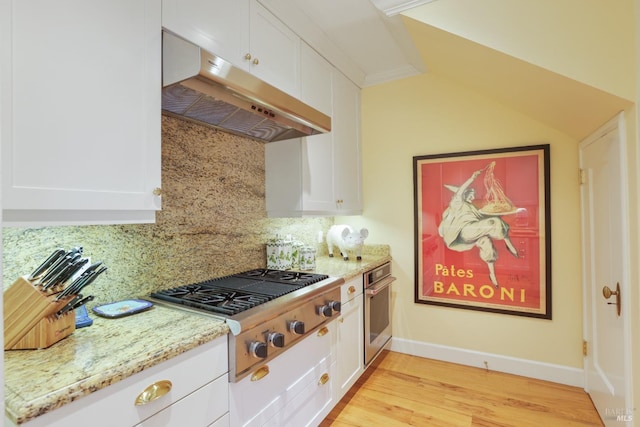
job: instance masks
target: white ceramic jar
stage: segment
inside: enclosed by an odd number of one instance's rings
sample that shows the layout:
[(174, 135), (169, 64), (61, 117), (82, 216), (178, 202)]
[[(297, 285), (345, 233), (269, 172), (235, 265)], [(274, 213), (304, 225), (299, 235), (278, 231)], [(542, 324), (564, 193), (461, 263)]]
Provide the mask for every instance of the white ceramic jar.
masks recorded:
[(267, 267), (268, 269), (283, 270), (287, 270), (292, 268), (293, 264), (292, 254), (293, 250), (291, 241), (285, 240), (279, 237), (277, 237), (268, 241), (266, 245)]

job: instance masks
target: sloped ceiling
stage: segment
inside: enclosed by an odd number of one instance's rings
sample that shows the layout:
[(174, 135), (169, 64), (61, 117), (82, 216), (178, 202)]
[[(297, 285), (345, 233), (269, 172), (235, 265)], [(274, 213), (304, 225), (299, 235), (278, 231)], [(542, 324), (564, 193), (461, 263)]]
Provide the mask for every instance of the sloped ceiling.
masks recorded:
[(477, 91), (515, 110), (527, 115), (560, 131), (577, 140), (582, 140), (619, 112), (631, 106), (632, 102), (540, 67), (410, 18), (403, 16), (403, 21), (423, 59), (429, 72), (444, 76), (472, 90)]

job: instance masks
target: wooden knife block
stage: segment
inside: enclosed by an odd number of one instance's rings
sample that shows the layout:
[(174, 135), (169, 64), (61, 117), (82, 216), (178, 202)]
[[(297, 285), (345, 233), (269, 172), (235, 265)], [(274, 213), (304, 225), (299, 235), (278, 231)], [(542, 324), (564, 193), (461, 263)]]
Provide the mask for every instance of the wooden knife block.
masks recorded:
[(3, 293), (4, 327), (4, 350), (10, 350), (47, 348), (75, 331), (75, 314), (72, 310), (58, 318), (55, 314), (71, 300), (73, 296), (65, 297), (59, 301), (55, 301), (56, 294), (49, 295), (37, 288), (25, 277), (21, 277)]

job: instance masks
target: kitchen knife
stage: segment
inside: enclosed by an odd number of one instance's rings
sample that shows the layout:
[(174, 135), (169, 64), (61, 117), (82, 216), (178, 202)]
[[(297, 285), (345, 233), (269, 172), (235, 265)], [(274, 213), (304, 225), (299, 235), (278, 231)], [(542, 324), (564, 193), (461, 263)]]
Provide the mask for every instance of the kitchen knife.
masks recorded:
[(48, 290), (46, 289), (52, 288), (59, 284), (63, 283), (70, 277), (70, 273), (75, 269), (75, 264), (81, 261), (81, 254), (77, 253), (73, 256), (67, 255), (67, 260), (63, 264), (63, 268), (57, 270), (58, 272), (45, 283), (43, 285), (43, 290)]
[[(59, 311), (55, 314), (59, 317), (70, 311), (74, 310), (79, 307), (84, 305), (94, 299), (94, 297), (95, 296), (91, 295), (83, 298), (74, 299), (74, 302), (66, 305)], [(79, 297), (83, 297), (80, 294)]]
[(39, 281), (36, 285), (43, 285), (49, 282), (51, 278), (52, 278), (58, 274), (62, 268), (67, 267), (62, 265), (68, 260), (77, 258), (76, 255), (78, 254), (82, 255), (83, 249), (81, 246), (76, 246), (69, 251), (65, 252), (64, 256), (60, 256), (49, 268), (44, 276)]
[(83, 295), (79, 294), (80, 295), (77, 295), (66, 304), (57, 312), (56, 311), (56, 316), (60, 317), (61, 316), (69, 311), (73, 309), (73, 307), (83, 299)]
[(76, 279), (73, 283), (63, 290), (56, 298), (56, 301), (66, 296), (74, 294), (78, 294), (81, 290), (90, 284), (102, 273), (107, 270), (107, 266), (101, 266), (98, 270), (94, 270), (87, 273), (90, 268), (94, 267), (95, 264), (86, 269), (80, 277)]
[(102, 261), (98, 261), (92, 264), (84, 270), (83, 274), (86, 273), (88, 274), (92, 272), (102, 265)]
[(89, 302), (93, 301), (94, 297), (93, 295), (90, 295), (81, 299), (72, 305), (71, 310), (74, 310), (78, 308), (83, 305), (87, 304)]
[(80, 258), (72, 262), (61, 272), (59, 276), (52, 278), (50, 282), (45, 286), (44, 285), (43, 290), (46, 290), (50, 287), (54, 288), (58, 286), (64, 286), (77, 272), (81, 270), (82, 266), (88, 262), (88, 259), (84, 258)]
[(70, 286), (72, 286), (76, 285), (79, 281), (83, 280), (95, 270), (102, 265), (102, 261), (98, 261), (98, 262), (92, 264), (83, 271), (81, 275), (72, 282)]
[(51, 284), (51, 282), (59, 276), (63, 271), (71, 262), (71, 256), (66, 255), (62, 260), (54, 265), (40, 280), (38, 284), (42, 286), (43, 290), (47, 289)]
[(64, 256), (62, 256), (53, 264), (49, 268), (47, 272), (47, 274), (51, 273), (54, 269), (57, 269), (64, 260), (68, 257), (72, 258), (77, 254), (83, 255), (82, 254), (82, 250), (83, 252), (82, 246), (77, 246), (66, 252), (65, 252)]
[(73, 260), (71, 264), (65, 271), (62, 277), (59, 279), (58, 283), (63, 285), (81, 270), (82, 267), (89, 262), (88, 258), (80, 258), (80, 254), (76, 254), (78, 258)]
[(58, 248), (28, 276), (28, 280), (31, 281), (38, 278), (41, 275), (52, 265), (61, 257), (65, 254), (65, 250), (61, 248)]
[(78, 285), (76, 290), (74, 290), (74, 293), (78, 293), (87, 286), (95, 281), (100, 274), (107, 270), (107, 266), (102, 266), (97, 270), (93, 272), (91, 272), (84, 282)]

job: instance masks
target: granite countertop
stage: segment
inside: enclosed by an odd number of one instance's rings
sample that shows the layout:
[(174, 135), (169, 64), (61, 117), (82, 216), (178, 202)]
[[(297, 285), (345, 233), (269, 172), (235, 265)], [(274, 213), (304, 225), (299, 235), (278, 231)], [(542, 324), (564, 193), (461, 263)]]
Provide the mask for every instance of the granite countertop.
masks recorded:
[[(19, 424), (60, 407), (98, 390), (228, 333), (230, 329), (223, 321), (192, 312), (155, 305), (151, 310), (118, 319), (106, 319), (90, 314), (94, 322), (92, 326), (75, 330), (73, 334), (46, 349), (5, 351), (5, 412), (9, 419)], [(358, 261), (354, 256), (345, 262), (340, 256), (329, 258), (325, 253), (317, 258), (314, 272), (348, 280), (391, 260), (388, 245), (378, 245), (370, 247), (364, 246), (362, 260)]]
[(339, 254), (331, 258), (325, 255), (316, 259), (316, 267), (313, 272), (322, 274), (326, 274), (333, 277), (342, 277), (347, 281), (383, 264), (392, 260), (388, 253), (363, 253), (362, 260), (358, 261), (350, 257), (348, 261), (344, 261)]
[(75, 330), (73, 334), (46, 349), (5, 351), (5, 411), (10, 420), (20, 424), (114, 383), (228, 333), (229, 329), (223, 321), (189, 312), (155, 305), (151, 310), (118, 319), (107, 319), (92, 315), (93, 325)]

